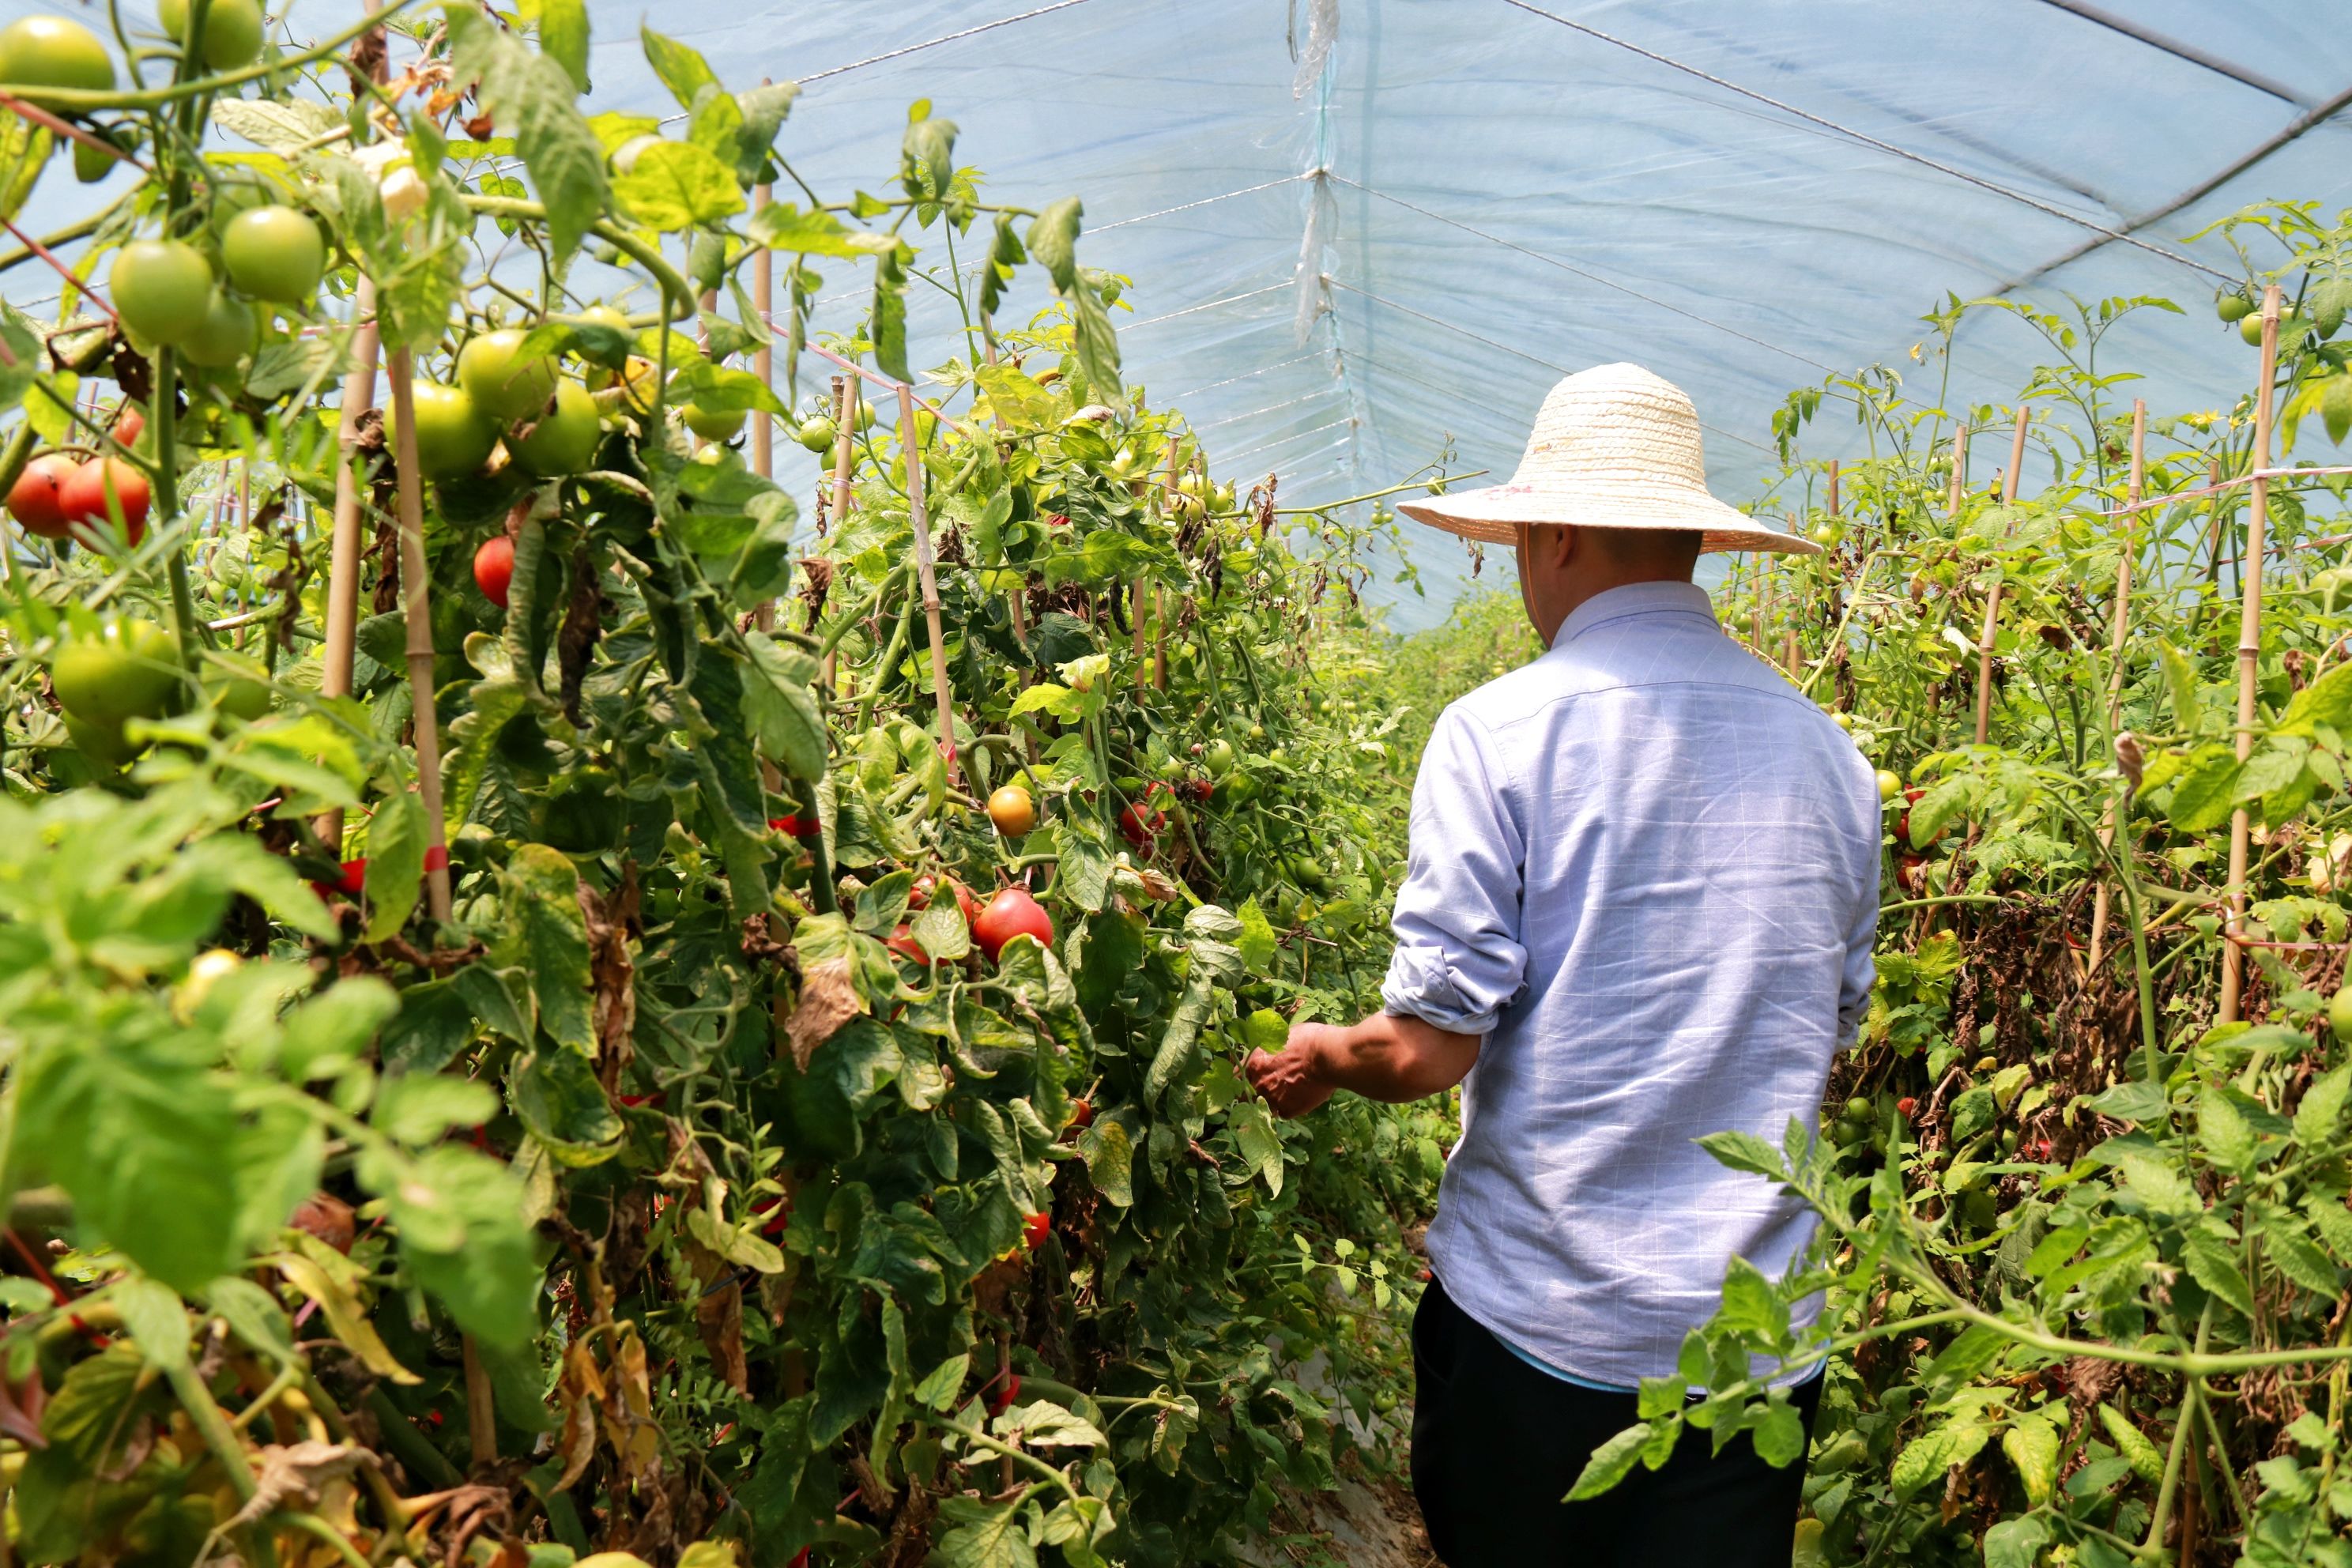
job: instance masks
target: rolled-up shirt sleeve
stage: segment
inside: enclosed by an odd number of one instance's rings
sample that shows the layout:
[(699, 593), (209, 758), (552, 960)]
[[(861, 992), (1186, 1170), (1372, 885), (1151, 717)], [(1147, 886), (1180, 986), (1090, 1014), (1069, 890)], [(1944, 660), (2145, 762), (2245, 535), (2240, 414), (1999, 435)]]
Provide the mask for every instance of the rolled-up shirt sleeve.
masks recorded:
[(1527, 953), (1520, 939), (1525, 846), (1506, 798), (1500, 762), (1484, 728), (1456, 707), (1441, 715), (1422, 759), (1412, 804), (1408, 877), (1396, 896), (1392, 927), (1397, 944), (1382, 988), (1383, 1007), (1391, 1014), (1412, 1016), (1450, 1032), (1485, 1037), (1524, 986)]

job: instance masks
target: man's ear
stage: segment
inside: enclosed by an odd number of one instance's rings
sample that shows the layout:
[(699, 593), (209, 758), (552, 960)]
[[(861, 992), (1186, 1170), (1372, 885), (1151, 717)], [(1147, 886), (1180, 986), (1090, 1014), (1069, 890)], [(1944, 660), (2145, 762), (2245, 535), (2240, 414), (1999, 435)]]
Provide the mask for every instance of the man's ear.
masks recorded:
[(1581, 542), (1581, 531), (1576, 525), (1555, 525), (1551, 531), (1557, 536), (1549, 542), (1550, 564), (1556, 568), (1564, 567), (1573, 559)]

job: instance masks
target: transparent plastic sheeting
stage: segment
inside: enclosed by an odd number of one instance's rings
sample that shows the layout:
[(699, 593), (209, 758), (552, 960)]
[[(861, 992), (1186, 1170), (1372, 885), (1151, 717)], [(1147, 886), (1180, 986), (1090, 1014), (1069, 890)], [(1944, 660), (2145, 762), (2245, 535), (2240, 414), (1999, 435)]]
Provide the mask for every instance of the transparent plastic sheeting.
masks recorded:
[[(817, 5), (671, 0), (656, 7), (592, 1), (593, 109), (672, 113), (635, 41), (641, 20), (700, 49), (730, 86), (793, 79), (806, 84), (779, 144), (820, 193), (889, 186), (908, 103), (921, 97), (961, 127), (958, 159), (982, 168), (993, 196), (1027, 205), (1083, 195), (1082, 260), (1136, 280), (1117, 318), (1128, 375), (1191, 416), (1222, 479), (1279, 473), (1285, 503), (1329, 500), (1396, 483), (1451, 445), (1459, 468), (1511, 469), (1540, 397), (1559, 374), (1613, 359), (1643, 363), (1689, 390), (1705, 421), (1711, 484), (1738, 503), (1777, 469), (1767, 421), (1791, 387), (1881, 363), (1932, 399), (1936, 370), (1906, 357), (1942, 297), (2165, 294), (2188, 314), (2137, 314), (2103, 346), (2101, 370), (2133, 370), (2155, 411), (2228, 406), (2252, 382), (2254, 356), (2210, 309), (2217, 276), (2241, 271), (2226, 243), (2182, 237), (2239, 206), (2276, 197), (2343, 205), (2352, 172), (2352, 35), (2336, 8), (2272, 0), (1990, 0), (1933, 8), (1879, 0), (893, 0)], [(1953, 403), (2007, 400), (2048, 352), (2024, 325), (1989, 315), (1963, 330), (1953, 372)], [(1370, 591), (1401, 629), (1436, 624), (1470, 577), (1460, 542), (1406, 524), (1424, 595), (1379, 581)], [(912, 296), (918, 365), (961, 352), (950, 306), (919, 286)], [(822, 328), (854, 326), (866, 289), (847, 262), (828, 262)], [(34, 198), (33, 232), (68, 220), (89, 197), (54, 171)], [(315, 38), (357, 15), (349, 0), (293, 0), (292, 33)], [(1808, 456), (1859, 456), (1860, 431), (1826, 412), (1804, 441)], [(52, 282), (22, 267), (0, 281), (19, 301), (50, 293)], [(806, 495), (815, 466), (786, 442), (778, 463)], [(1025, 276), (1003, 318), (1045, 304), (1041, 283)], [(52, 7), (0, 0), (0, 19)], [(823, 379), (803, 361), (803, 396)]]

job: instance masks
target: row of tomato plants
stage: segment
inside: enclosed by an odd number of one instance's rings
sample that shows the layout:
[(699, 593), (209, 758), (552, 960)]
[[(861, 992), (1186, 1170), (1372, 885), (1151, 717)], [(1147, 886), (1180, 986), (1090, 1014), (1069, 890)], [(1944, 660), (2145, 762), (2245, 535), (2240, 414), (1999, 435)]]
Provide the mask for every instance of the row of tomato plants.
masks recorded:
[[(1387, 1463), (1407, 1233), (1432, 1200), (1443, 1122), (1360, 1102), (1287, 1129), (1242, 1091), (1238, 1050), (1370, 1004), (1402, 782), (1390, 712), (1360, 701), (1364, 538), (1333, 520), (1212, 483), (1190, 427), (1121, 384), (1111, 320), (1123, 282), (1077, 265), (1078, 204), (1027, 211), (986, 201), (949, 121), (916, 106), (891, 195), (825, 202), (799, 184), (783, 146), (790, 85), (729, 91), (694, 50), (647, 28), (645, 58), (678, 102), (674, 121), (582, 110), (590, 23), (578, 0), (542, 0), (523, 17), (401, 5), (303, 48), (246, 27), (251, 0), (191, 0), (159, 37), (41, 17), (0, 31), (11, 212), (51, 166), (131, 167), (123, 193), (2, 268), (51, 268), (63, 291), (53, 321), (5, 307), (7, 561), (0, 744), (0, 1181), (10, 1228), (0, 1300), (0, 1458), (11, 1553), (27, 1562), (534, 1562), (617, 1552), (656, 1562), (1185, 1563), (1218, 1560), (1348, 1459)], [(866, 385), (852, 403), (779, 397), (815, 364), (819, 267), (870, 269), (871, 307), (826, 340)], [(908, 290), (950, 289), (963, 325), (904, 420), (860, 413), (910, 381)], [(836, 465), (808, 516), (768, 475), (777, 428)], [(995, 326), (1014, 286), (1042, 272), (1051, 299), (1027, 329)], [(253, 497), (233, 528), (202, 521), (232, 475)]]

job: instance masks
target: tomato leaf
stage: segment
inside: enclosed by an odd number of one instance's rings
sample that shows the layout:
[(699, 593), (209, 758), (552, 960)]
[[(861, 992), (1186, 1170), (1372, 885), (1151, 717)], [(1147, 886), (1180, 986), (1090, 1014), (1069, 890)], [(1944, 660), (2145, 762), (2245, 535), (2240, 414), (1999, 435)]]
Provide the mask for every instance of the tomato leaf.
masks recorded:
[(500, 878), (506, 927), (493, 948), (493, 960), (503, 967), (520, 968), (528, 975), (541, 1026), (560, 1044), (593, 1058), (596, 1051), (596, 1037), (591, 1015), (591, 983), (586, 927), (578, 901), (579, 875), (563, 853), (541, 844), (519, 845)]
[(2182, 1237), (2182, 1258), (2189, 1274), (2200, 1285), (2249, 1320), (2255, 1314), (2252, 1289), (2229, 1242), (2200, 1225), (2185, 1231)]
[(746, 207), (733, 172), (706, 147), (691, 142), (662, 141), (642, 150), (627, 172), (613, 180), (612, 195), (639, 223), (664, 232), (719, 224)]
[(1631, 1470), (1651, 1441), (1651, 1426), (1641, 1424), (1620, 1431), (1593, 1450), (1564, 1500), (1572, 1502), (1603, 1495), (1619, 1484)]
[(537, 53), (472, 5), (453, 5), (447, 10), (453, 73), (458, 79), (474, 79), (480, 102), (512, 136), (547, 217), (550, 249), (558, 267), (567, 259), (608, 204), (604, 150), (575, 103), (586, 74), (587, 25), (582, 0), (542, 0), (542, 16), (557, 19), (551, 53)]
[(572, 1167), (593, 1166), (619, 1152), (623, 1126), (588, 1058), (572, 1051), (541, 1050), (521, 1055), (508, 1072), (506, 1100), (530, 1135), (560, 1164)]
[(416, 904), (421, 889), (428, 825), (417, 795), (402, 786), (382, 799), (368, 824), (367, 851), (368, 869), (363, 889), (368, 912), (363, 940), (379, 942), (401, 931)]

